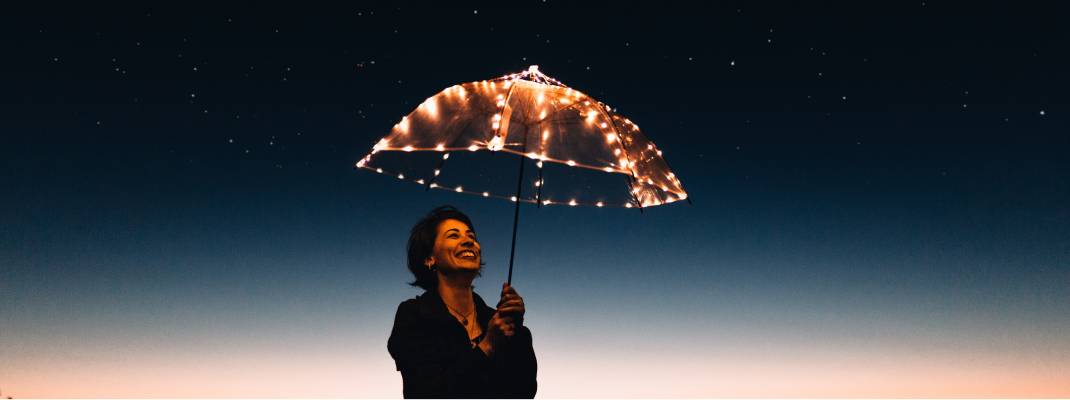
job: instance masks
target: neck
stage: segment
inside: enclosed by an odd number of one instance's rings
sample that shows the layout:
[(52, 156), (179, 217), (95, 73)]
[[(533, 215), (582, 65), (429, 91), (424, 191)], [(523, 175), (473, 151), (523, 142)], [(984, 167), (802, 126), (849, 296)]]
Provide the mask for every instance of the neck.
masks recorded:
[(475, 275), (462, 272), (457, 272), (445, 274), (440, 270), (438, 274), (438, 293), (445, 303), (456, 311), (465, 315), (471, 314), (474, 310), (474, 303), (472, 285)]

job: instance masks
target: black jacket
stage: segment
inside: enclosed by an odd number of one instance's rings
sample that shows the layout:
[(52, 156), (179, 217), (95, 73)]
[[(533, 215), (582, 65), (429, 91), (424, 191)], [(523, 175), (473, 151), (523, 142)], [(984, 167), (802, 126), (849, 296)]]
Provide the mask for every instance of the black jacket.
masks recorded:
[[(495, 349), (493, 357), (488, 357), (477, 347), (473, 348), (465, 328), (451, 315), (437, 292), (427, 291), (421, 295), (403, 302), (399, 305), (387, 348), (403, 377), (403, 394), (405, 398), (533, 398), (537, 388), (536, 376), (537, 364), (533, 349), (531, 331), (526, 327), (520, 326), (513, 337), (505, 339), (505, 347)], [(473, 294), (477, 313), (477, 320), (484, 333), (495, 310), (486, 305), (480, 296)]]

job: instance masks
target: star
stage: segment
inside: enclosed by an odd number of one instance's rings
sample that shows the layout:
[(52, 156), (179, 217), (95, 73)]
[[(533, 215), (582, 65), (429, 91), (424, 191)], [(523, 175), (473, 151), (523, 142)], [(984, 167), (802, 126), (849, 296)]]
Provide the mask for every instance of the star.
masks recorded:
[(1045, 114), (1045, 110), (1040, 110), (1039, 113), (1040, 116), (1044, 116)]

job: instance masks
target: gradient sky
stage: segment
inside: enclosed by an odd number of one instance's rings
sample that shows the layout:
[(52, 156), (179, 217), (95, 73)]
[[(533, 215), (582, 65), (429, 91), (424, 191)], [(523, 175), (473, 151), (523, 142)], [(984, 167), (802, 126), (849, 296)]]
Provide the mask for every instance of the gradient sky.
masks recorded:
[(454, 204), (473, 217), (488, 263), (475, 291), (492, 302), (506, 277), (513, 204), (415, 187), (353, 168), (353, 163), (423, 99), (453, 84), (495, 77), (539, 64), (544, 72), (617, 108), (656, 142), (695, 203), (636, 210), (553, 207), (522, 207), (514, 285), (525, 298), (539, 364), (539, 397), (1070, 396), (1070, 192), (1066, 5), (923, 1), (893, 4), (732, 2), (701, 9), (662, 3), (635, 8), (538, 0), (503, 6), (371, 2), (337, 8), (298, 4), (276, 8), (248, 5), (172, 8), (143, 5), (5, 10), (0, 24), (4, 101), (0, 121), (0, 395), (19, 397), (401, 397), (401, 380), (385, 347), (397, 303), (418, 294), (404, 265), (404, 247), (410, 225), (435, 205)]

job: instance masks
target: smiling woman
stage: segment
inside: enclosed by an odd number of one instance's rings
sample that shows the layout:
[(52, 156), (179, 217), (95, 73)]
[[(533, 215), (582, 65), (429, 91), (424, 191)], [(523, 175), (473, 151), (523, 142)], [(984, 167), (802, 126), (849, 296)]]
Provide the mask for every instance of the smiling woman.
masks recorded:
[(403, 394), (407, 398), (456, 397), (474, 398), (479, 397), (534, 397), (537, 385), (536, 378), (537, 363), (533, 349), (531, 331), (523, 325), (524, 302), (515, 289), (504, 283), (497, 310), (489, 307), (472, 289), (472, 282), (481, 272), (481, 250), (471, 220), (464, 214), (451, 206), (441, 206), (433, 210), (413, 227), (408, 242), (408, 268), (416, 278), (412, 285), (425, 289), (424, 293), (399, 305), (388, 345), (388, 349), (403, 377)]

